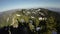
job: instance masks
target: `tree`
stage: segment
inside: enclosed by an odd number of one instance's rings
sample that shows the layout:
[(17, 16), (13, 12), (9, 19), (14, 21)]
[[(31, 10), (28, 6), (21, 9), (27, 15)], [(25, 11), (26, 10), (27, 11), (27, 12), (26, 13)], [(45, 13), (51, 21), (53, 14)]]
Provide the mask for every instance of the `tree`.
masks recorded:
[(47, 21), (46, 25), (47, 23), (47, 34), (52, 34), (52, 30), (56, 30), (55, 26), (56, 27), (55, 17), (51, 16), (49, 17), (48, 17)]

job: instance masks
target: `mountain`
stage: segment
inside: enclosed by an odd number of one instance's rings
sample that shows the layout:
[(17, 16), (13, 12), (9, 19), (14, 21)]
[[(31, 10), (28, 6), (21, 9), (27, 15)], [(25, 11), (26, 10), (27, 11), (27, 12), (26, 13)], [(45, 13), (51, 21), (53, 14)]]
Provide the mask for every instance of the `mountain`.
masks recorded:
[[(32, 8), (30, 9), (19, 9), (11, 10), (0, 13), (0, 28), (4, 27), (5, 26), (14, 26), (12, 27), (17, 28), (19, 23), (24, 23), (24, 22), (28, 24), (29, 24), (30, 30), (37, 29), (35, 28), (33, 27), (40, 27), (41, 29), (41, 31), (45, 32), (42, 34), (47, 34), (45, 33), (50, 34), (51, 34), (52, 30), (59, 32), (60, 28), (60, 14), (59, 13), (49, 9), (41, 8)], [(33, 25), (32, 26), (32, 24), (33, 24)]]
[[(15, 17), (16, 14), (21, 14), (23, 17), (27, 17), (27, 18), (32, 16), (38, 18), (38, 17), (46, 17), (46, 18), (50, 16), (54, 16), (56, 19), (59, 19), (60, 15), (57, 12), (52, 11), (50, 9), (44, 9), (44, 8), (31, 8), (31, 9), (15, 9), (15, 10), (9, 10), (9, 11), (5, 11), (5, 12), (0, 13), (0, 23), (3, 23), (4, 24), (5, 23), (6, 26), (6, 23), (5, 22), (7, 22), (8, 19), (11, 19), (9, 20), (12, 23), (12, 20)], [(28, 19), (25, 19), (28, 20)], [(29, 16), (27, 17), (27, 16)], [(57, 18), (56, 17), (57, 17)], [(16, 18), (17, 19), (17, 18)], [(20, 20), (20, 19), (19, 20)], [(9, 23), (8, 24), (9, 24)]]
[(60, 8), (46, 8), (53, 11), (58, 12), (60, 13)]

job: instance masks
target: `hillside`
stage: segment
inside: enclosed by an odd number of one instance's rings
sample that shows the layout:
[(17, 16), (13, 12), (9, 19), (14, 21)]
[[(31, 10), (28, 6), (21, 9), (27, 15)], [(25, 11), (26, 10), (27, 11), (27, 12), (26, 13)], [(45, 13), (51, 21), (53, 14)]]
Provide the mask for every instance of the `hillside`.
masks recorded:
[[(44, 8), (37, 8), (35, 9), (35, 8), (31, 8), (31, 9), (21, 9), (21, 10), (14, 10), (12, 11), (12, 10), (11, 11), (6, 11), (6, 12), (4, 12), (2, 14), (0, 14), (0, 28), (5, 26), (13, 26), (15, 28), (18, 27), (18, 24), (19, 24), (18, 21), (20, 22), (23, 23), (24, 21), (25, 23), (29, 23), (29, 26), (31, 30), (34, 29), (34, 27), (38, 27), (38, 26), (41, 27), (41, 29), (45, 29), (45, 26), (47, 30), (44, 32), (46, 34), (46, 33), (49, 34), (50, 33), (51, 34), (51, 32), (52, 30), (59, 31), (57, 30), (57, 27), (59, 28), (60, 25), (60, 14), (57, 13), (57, 12), (51, 11), (52, 10), (44, 9)], [(34, 20), (34, 25), (30, 24), (33, 23)], [(17, 20), (19, 20), (17, 21)], [(43, 22), (41, 23), (41, 22)], [(30, 20), (31, 20), (31, 21)], [(34, 26), (35, 25), (35, 26)]]

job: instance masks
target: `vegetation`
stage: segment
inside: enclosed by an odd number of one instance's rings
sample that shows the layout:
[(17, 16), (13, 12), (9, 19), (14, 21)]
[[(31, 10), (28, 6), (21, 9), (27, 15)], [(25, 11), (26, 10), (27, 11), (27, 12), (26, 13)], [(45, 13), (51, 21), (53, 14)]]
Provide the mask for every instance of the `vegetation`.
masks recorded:
[[(7, 26), (13, 26), (14, 27), (18, 26), (19, 23), (18, 22), (19, 21), (20, 23), (22, 19), (23, 22), (24, 20), (26, 24), (29, 23), (30, 30), (36, 34), (39, 34), (39, 33), (40, 32), (40, 34), (48, 34), (52, 34), (52, 32), (53, 30), (57, 32), (60, 32), (57, 30), (60, 30), (56, 28), (60, 26), (60, 17), (59, 19), (60, 15), (58, 13), (51, 11), (47, 9), (39, 8), (36, 9), (30, 9), (26, 10), (28, 9), (23, 9), (19, 11), (17, 11), (7, 15), (6, 13), (4, 14), (3, 15), (0, 20), (0, 28)], [(38, 33), (36, 30), (37, 26), (38, 27), (40, 27), (40, 30)], [(39, 20), (39, 17), (40, 19), (44, 18), (44, 20)], [(17, 18), (19, 20), (17, 21)], [(42, 18), (40, 18), (41, 16)], [(39, 9), (40, 9), (40, 10), (39, 11)], [(58, 16), (57, 17), (57, 15), (58, 15)], [(46, 18), (46, 19), (45, 20), (45, 18)], [(31, 20), (31, 21), (30, 22), (30, 20)], [(33, 24), (32, 25), (32, 23), (33, 23)], [(11, 25), (11, 24), (12, 24), (13, 25)], [(57, 24), (58, 24), (58, 25), (57, 26)]]

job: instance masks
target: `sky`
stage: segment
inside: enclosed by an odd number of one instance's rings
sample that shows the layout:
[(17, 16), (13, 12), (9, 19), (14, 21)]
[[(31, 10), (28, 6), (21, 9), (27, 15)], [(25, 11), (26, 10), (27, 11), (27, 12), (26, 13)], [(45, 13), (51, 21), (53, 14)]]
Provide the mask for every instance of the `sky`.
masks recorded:
[(44, 7), (42, 8), (47, 7), (49, 7), (60, 8), (60, 0), (0, 0), (0, 12), (9, 10), (13, 9), (17, 9), (26, 8), (33, 8), (42, 7), (40, 8)]

